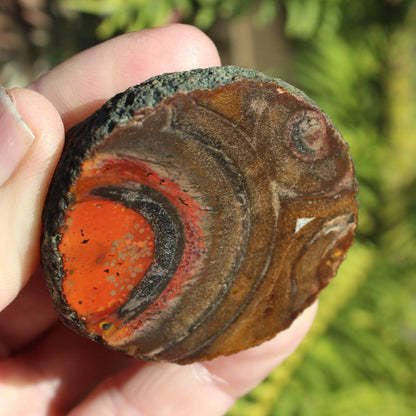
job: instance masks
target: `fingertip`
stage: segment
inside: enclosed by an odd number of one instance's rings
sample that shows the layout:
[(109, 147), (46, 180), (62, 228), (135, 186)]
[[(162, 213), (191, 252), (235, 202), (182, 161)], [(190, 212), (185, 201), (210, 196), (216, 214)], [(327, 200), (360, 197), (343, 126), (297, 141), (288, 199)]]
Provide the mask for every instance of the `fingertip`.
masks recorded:
[(64, 132), (63, 131), (63, 125), (59, 114), (51, 102), (44, 96), (37, 92), (27, 88), (13, 88), (7, 91), (11, 97), (19, 113), (35, 134), (36, 137), (43, 137), (52, 133), (55, 137)]
[(178, 53), (172, 55), (173, 61), (173, 65), (181, 71), (221, 65), (220, 57), (217, 49), (214, 43), (206, 34), (196, 27), (194, 26), (183, 24), (171, 24), (160, 29), (163, 29), (168, 37), (171, 34), (178, 47), (176, 51)]
[(36, 267), (39, 255), (40, 220), (43, 202), (45, 197), (49, 181), (60, 154), (63, 143), (64, 134), (62, 122), (57, 112), (53, 106), (47, 99), (36, 92), (21, 88), (17, 88), (6, 91), (18, 117), (4, 119), (7, 125), (9, 146), (10, 152), (2, 155), (12, 159), (12, 149), (19, 144), (20, 138), (26, 128), (31, 139), (19, 163), (13, 163), (13, 170), (0, 189), (0, 227), (1, 231), (0, 238), (0, 310), (9, 304), (25, 284)]
[(16, 88), (9, 91), (19, 113), (34, 135), (35, 139), (31, 148), (18, 172), (20, 178), (26, 181), (37, 180), (33, 177), (38, 174), (45, 178), (51, 175), (60, 155), (64, 142), (64, 129), (61, 117), (53, 105), (47, 98), (36, 92), (29, 89), (20, 88)]
[(34, 134), (19, 113), (12, 99), (12, 91), (8, 92), (4, 89), (0, 87), (0, 127), (1, 131), (0, 140), (0, 187), (4, 185), (14, 173), (30, 148), (35, 138)]

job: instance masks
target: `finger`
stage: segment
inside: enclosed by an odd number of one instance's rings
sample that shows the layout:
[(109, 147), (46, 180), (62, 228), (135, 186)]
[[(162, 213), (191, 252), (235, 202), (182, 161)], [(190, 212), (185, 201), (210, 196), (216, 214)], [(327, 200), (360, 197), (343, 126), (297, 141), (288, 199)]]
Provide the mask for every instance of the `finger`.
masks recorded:
[(75, 56), (58, 66), (35, 82), (30, 87), (46, 96), (55, 106), (61, 115), (66, 129), (70, 127), (94, 111), (112, 96), (155, 75), (165, 72), (183, 71), (199, 67), (215, 66), (220, 64), (218, 53), (212, 41), (200, 31), (192, 26), (174, 24), (165, 27), (134, 32), (117, 37), (85, 51)]
[[(101, 380), (113, 373), (126, 368), (134, 359), (107, 349), (102, 346), (79, 336), (59, 323), (49, 333), (13, 357), (5, 360), (0, 360), (0, 415), (3, 408), (10, 415), (59, 415), (64, 414)], [(24, 393), (24, 400), (20, 399)]]
[(62, 123), (59, 115), (49, 101), (35, 92), (25, 89), (13, 89), (8, 91), (1, 90), (0, 109), (0, 248), (0, 312), (12, 301), (35, 269), (38, 261), (41, 211), (48, 184), (62, 147), (64, 133)]
[(309, 308), (286, 330), (277, 335), (273, 340), (251, 349), (228, 357), (222, 357), (207, 363), (198, 363), (186, 366), (163, 363), (149, 363), (145, 365), (140, 364), (106, 380), (88, 397), (70, 413), (70, 416), (82, 416), (97, 414), (104, 416), (116, 414), (123, 408), (123, 415), (192, 415), (207, 416), (222, 415), (232, 406), (236, 399), (254, 387), (277, 365), (293, 352), (310, 327), (316, 312), (317, 304)]
[(13, 302), (6, 307), (0, 314), (0, 359), (9, 356), (15, 351), (20, 349), (28, 343), (57, 322), (58, 318), (49, 297), (43, 277), (39, 267), (35, 273)]

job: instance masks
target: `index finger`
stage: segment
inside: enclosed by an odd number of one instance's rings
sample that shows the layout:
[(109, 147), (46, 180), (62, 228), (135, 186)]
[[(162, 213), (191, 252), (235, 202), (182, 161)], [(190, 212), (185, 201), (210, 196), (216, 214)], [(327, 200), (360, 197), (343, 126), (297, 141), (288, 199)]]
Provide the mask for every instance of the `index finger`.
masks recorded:
[(138, 84), (151, 77), (166, 72), (182, 71), (197, 68), (220, 65), (219, 55), (212, 41), (204, 34), (194, 27), (180, 24), (174, 24), (163, 27), (124, 34), (78, 54), (53, 69), (28, 87), (47, 97), (54, 105), (61, 115), (66, 129), (77, 123), (100, 107), (109, 98), (133, 85)]

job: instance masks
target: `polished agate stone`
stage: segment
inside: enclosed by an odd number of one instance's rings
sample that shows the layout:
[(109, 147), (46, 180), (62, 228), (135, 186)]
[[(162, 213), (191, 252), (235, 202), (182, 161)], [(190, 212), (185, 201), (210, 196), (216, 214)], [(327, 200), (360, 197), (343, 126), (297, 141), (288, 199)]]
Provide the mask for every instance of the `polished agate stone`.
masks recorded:
[(112, 98), (95, 113), (68, 131), (64, 150), (50, 186), (43, 214), (42, 265), (51, 297), (63, 321), (80, 334), (138, 358), (186, 363), (234, 353), (261, 343), (287, 327), (311, 303), (334, 276), (353, 240), (357, 221), (357, 182), (348, 146), (327, 115), (302, 92), (284, 82), (251, 70), (230, 66), (194, 70), (157, 76)]

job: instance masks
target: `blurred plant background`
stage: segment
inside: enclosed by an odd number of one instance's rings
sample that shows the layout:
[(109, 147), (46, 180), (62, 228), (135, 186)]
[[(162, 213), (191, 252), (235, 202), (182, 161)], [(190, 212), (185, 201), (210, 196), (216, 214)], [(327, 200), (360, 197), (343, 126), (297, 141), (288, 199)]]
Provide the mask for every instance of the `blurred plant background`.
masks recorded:
[(411, 0), (74, 0), (2, 0), (0, 7), (0, 83), (6, 86), (24, 85), (43, 72), (77, 52), (119, 33), (176, 22), (193, 23), (208, 33), (218, 46), (224, 63), (251, 67), (286, 80), (307, 92), (331, 117), (349, 143), (360, 181), (360, 220), (357, 239), (338, 275), (320, 297), (320, 311), (311, 332), (295, 353), (259, 386), (238, 402), (230, 412), (230, 416), (302, 415), (375, 416), (386, 415), (403, 416), (416, 414), (416, 50), (416, 2)]

